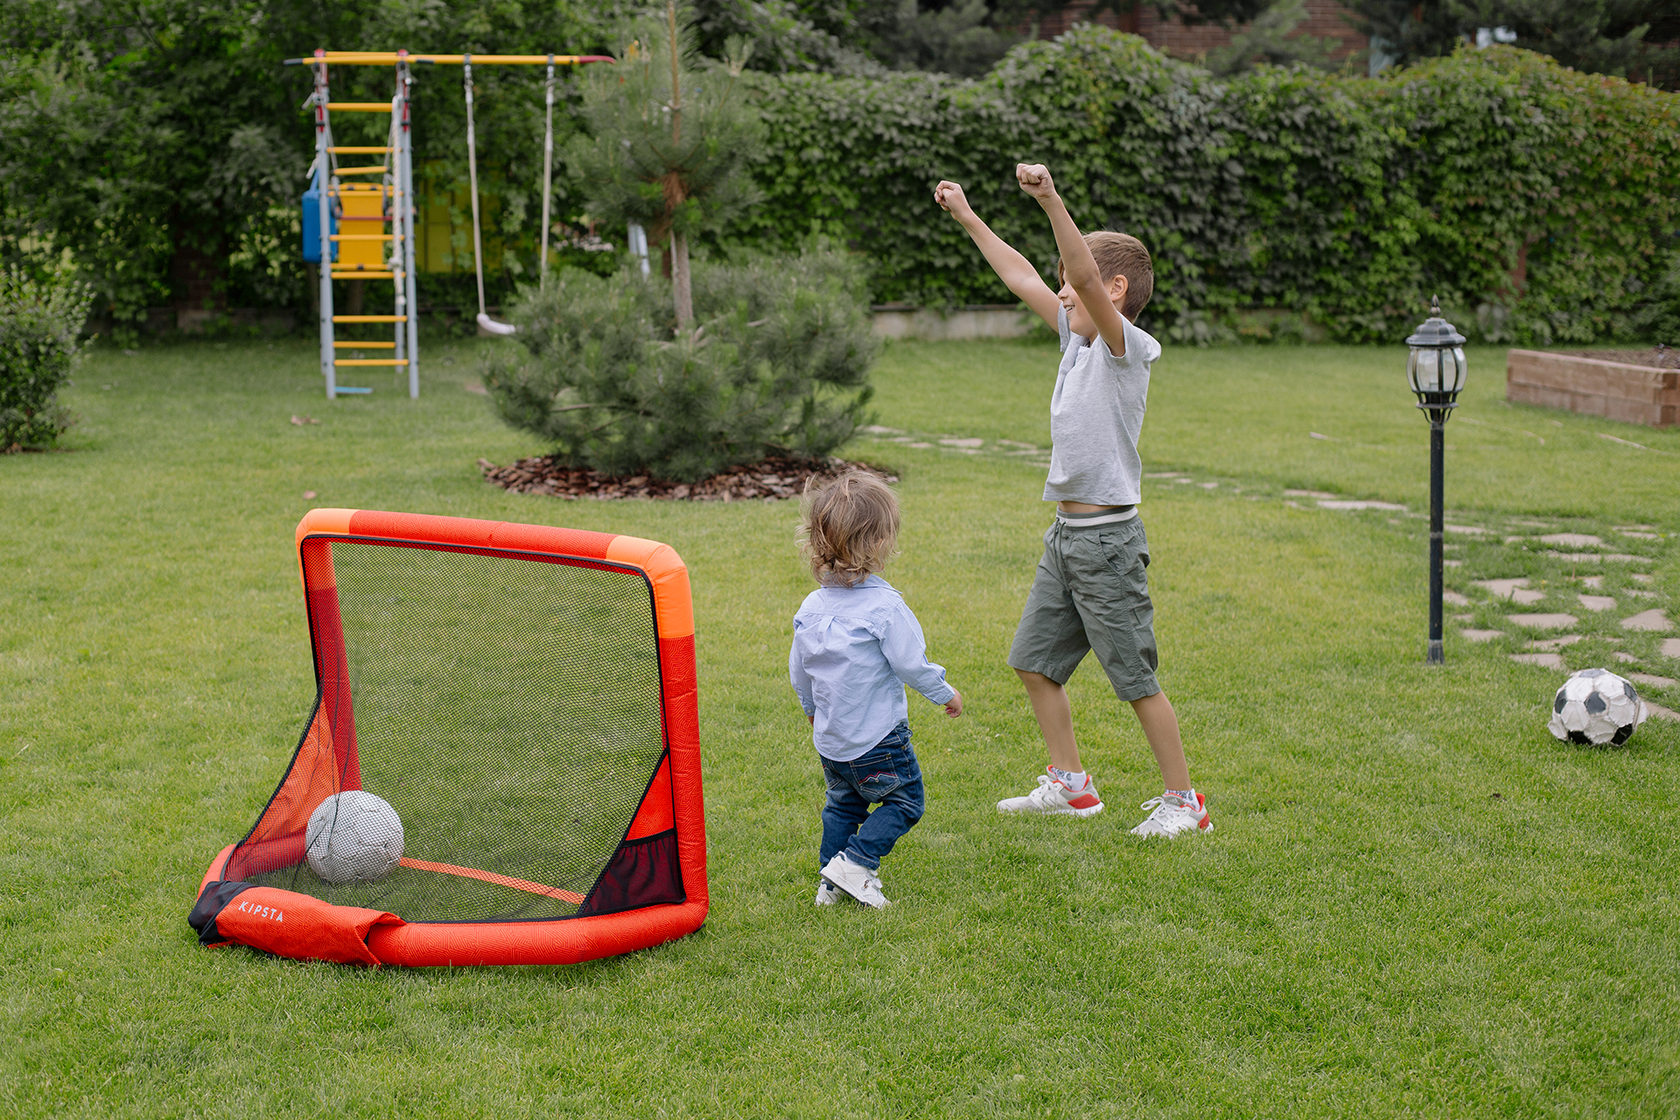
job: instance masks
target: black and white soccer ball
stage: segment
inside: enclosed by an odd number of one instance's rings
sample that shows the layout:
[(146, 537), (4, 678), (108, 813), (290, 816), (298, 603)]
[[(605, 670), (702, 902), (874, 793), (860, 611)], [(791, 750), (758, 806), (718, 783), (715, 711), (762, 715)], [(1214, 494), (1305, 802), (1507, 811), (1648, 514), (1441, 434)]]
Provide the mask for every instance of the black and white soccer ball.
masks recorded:
[(1640, 723), (1647, 719), (1648, 711), (1632, 683), (1618, 675), (1602, 668), (1592, 668), (1573, 673), (1556, 693), (1548, 728), (1560, 740), (1582, 744), (1601, 745), (1620, 745), (1626, 742)]
[(312, 813), (306, 827), (306, 855), (309, 865), (322, 880), (333, 884), (382, 878), (402, 859), (405, 833), (400, 818), (392, 806), (377, 795), (361, 790), (351, 790), (327, 797)]

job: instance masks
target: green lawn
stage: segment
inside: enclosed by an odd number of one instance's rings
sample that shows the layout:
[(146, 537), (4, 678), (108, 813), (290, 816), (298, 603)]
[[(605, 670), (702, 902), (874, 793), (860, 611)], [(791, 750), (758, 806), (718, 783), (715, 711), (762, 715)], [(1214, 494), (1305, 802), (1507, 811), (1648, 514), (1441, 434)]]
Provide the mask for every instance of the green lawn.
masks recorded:
[[(879, 363), (878, 430), (846, 452), (898, 472), (907, 528), (888, 576), (904, 591), (968, 707), (959, 721), (911, 698), (931, 808), (882, 868), (893, 909), (813, 909), (821, 781), (785, 671), (789, 621), (810, 580), (794, 553), (794, 503), (561, 502), (493, 489), (474, 466), (540, 452), (470, 392), (479, 343), (428, 345), (420, 401), (378, 373), (371, 397), (323, 400), (311, 341), (96, 351), (65, 398), (81, 421), (60, 453), (0, 457), (0, 928), (5, 946), (0, 1116), (473, 1116), (1644, 1117), (1680, 1115), (1680, 861), (1675, 843), (1680, 724), (1653, 718), (1620, 750), (1560, 745), (1543, 728), (1560, 672), (1512, 661), (1531, 638), (1506, 620), (1517, 610), (1576, 613), (1566, 662), (1680, 677), (1659, 633), (1620, 627), (1637, 610), (1680, 612), (1680, 435), (1503, 403), (1503, 352), (1472, 349), (1470, 387), (1447, 433), (1448, 587), (1471, 600), (1450, 610), (1445, 667), (1425, 666), (1427, 430), (1404, 386), (1404, 347), (1173, 349), (1156, 367), (1143, 453), (1162, 673), (1217, 830), (1175, 843), (1142, 843), (1126, 834), (1160, 784), (1135, 722), (1089, 664), (1070, 686), (1084, 751), (1109, 807), (1090, 821), (1000, 819), (994, 801), (1028, 789), (1044, 755), (1005, 654), (1048, 516), (1039, 496), (1055, 348), (1048, 343), (894, 344)], [(198, 948), (185, 919), (208, 861), (248, 828), (285, 768), (314, 694), (292, 528), (316, 504), (498, 518), (628, 533), (670, 542), (688, 562), (695, 594), (712, 911), (699, 935), (641, 954), (569, 968), (372, 971)], [(1529, 608), (1498, 602), (1473, 581), (1521, 576), (1547, 597)], [(1619, 562), (1539, 539), (1563, 531), (1597, 535)], [(1409, 507), (1327, 510), (1317, 494)], [(1582, 590), (1616, 597), (1615, 611), (1582, 610)], [(1674, 686), (1650, 686), (1650, 699), (1680, 709)], [(1466, 642), (1460, 626), (1502, 631), (1491, 642)]]

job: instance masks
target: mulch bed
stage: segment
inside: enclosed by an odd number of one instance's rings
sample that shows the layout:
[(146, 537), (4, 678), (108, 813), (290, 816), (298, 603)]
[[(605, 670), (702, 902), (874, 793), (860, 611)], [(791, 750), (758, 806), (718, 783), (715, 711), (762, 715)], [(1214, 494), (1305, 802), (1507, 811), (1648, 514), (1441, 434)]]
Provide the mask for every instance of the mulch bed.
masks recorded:
[(482, 458), (477, 462), (486, 480), (514, 492), (554, 496), (565, 499), (612, 499), (641, 498), (663, 500), (716, 501), (771, 500), (801, 497), (808, 480), (825, 481), (852, 469), (865, 470), (893, 483), (898, 477), (864, 464), (833, 458), (822, 460), (770, 458), (754, 464), (737, 467), (698, 482), (680, 483), (657, 480), (647, 476), (609, 477), (595, 471), (562, 466), (546, 456), (522, 459), (508, 466), (498, 466)]
[(1665, 369), (1680, 369), (1680, 349), (1661, 345), (1647, 350), (1599, 350), (1557, 351), (1573, 356)]

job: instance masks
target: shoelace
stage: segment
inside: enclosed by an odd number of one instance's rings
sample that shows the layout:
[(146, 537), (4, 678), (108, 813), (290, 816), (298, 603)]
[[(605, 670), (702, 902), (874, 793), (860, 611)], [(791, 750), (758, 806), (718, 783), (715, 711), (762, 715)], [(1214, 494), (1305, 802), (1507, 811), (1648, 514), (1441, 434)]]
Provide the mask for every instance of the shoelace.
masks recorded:
[(1028, 799), (1035, 804), (1041, 804), (1053, 800), (1059, 800), (1051, 788), (1057, 783), (1047, 774), (1039, 776), (1037, 780), (1038, 784), (1036, 788), (1028, 794)]
[(1152, 810), (1145, 821), (1163, 818), (1175, 812), (1181, 812), (1200, 819), (1200, 808), (1194, 804), (1169, 804), (1164, 797), (1156, 797), (1141, 804), (1139, 808)]
[(1155, 819), (1159, 817), (1163, 817), (1174, 810), (1184, 808), (1183, 806), (1169, 805), (1164, 798), (1158, 796), (1141, 804), (1139, 808), (1151, 810), (1147, 819)]

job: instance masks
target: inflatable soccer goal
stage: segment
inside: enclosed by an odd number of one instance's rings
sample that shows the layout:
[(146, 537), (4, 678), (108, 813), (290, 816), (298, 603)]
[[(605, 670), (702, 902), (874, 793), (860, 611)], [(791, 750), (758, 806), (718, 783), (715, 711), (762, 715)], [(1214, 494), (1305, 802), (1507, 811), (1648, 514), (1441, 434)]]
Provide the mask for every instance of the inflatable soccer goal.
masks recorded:
[(320, 509), (302, 519), (297, 537), (317, 684), (315, 704), (287, 770), (248, 834), (216, 855), (189, 919), (205, 945), (240, 943), (288, 957), (394, 965), (561, 964), (633, 951), (684, 936), (703, 924), (708, 906), (691, 599), (686, 568), (670, 547), (650, 541), (581, 530), (386, 512)]

